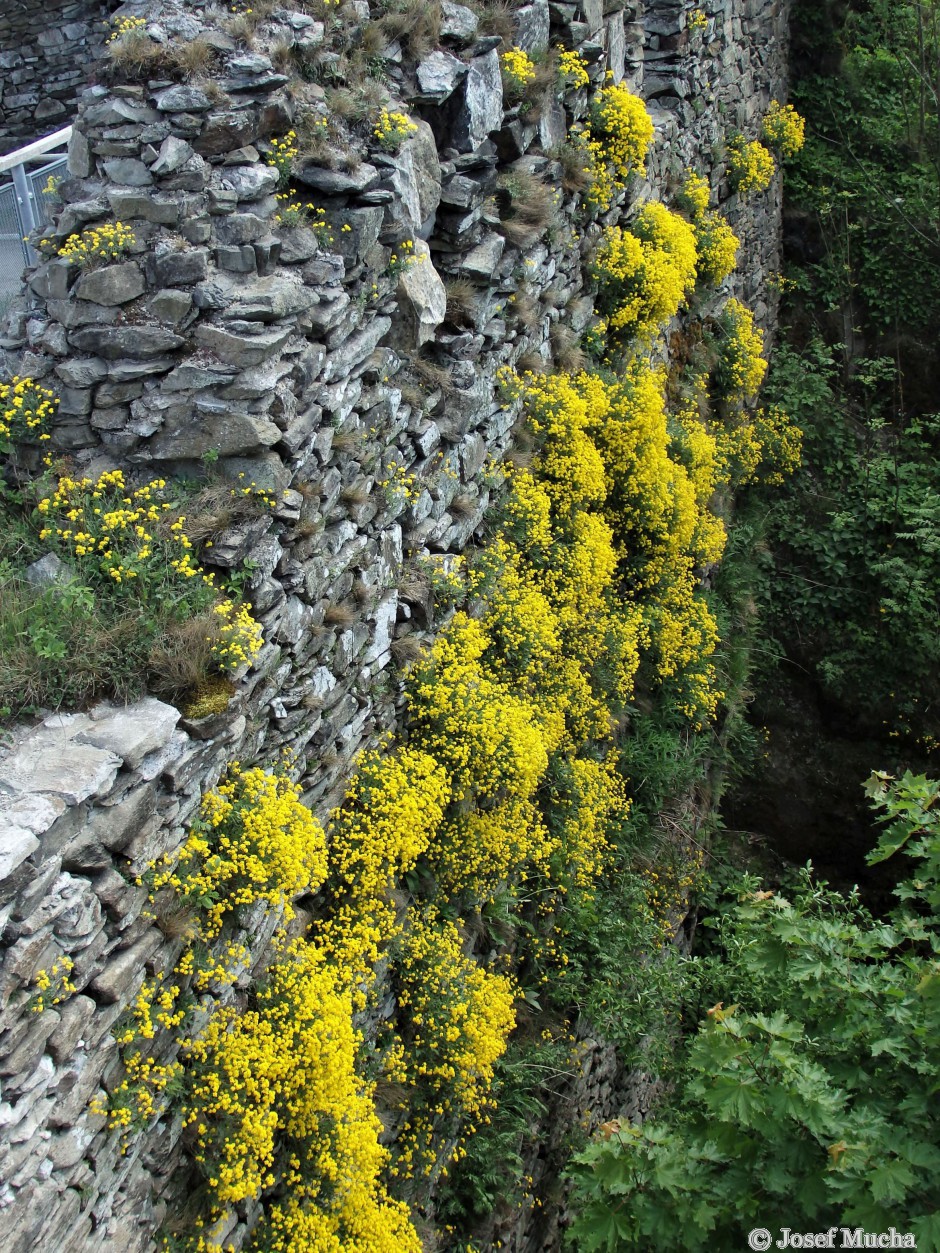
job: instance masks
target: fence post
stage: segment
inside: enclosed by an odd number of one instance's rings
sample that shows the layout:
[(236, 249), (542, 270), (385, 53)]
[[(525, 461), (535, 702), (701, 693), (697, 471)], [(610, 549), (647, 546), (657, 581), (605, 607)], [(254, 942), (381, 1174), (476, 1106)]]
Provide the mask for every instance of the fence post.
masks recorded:
[[(22, 230), (24, 236), (28, 235), (35, 229), (38, 224), (33, 198), (33, 194), (25, 165), (14, 165), (11, 171)], [(25, 249), (29, 263), (34, 263), (37, 259), (34, 251), (30, 245), (26, 244)]]

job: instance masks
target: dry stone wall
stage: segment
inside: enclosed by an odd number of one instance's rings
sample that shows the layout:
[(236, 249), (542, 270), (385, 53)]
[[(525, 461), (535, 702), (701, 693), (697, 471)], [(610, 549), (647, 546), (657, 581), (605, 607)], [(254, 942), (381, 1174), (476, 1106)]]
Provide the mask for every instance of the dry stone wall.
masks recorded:
[[(178, 1119), (164, 1115), (124, 1153), (87, 1104), (121, 1075), (112, 1029), (146, 974), (174, 962), (178, 945), (144, 918), (136, 873), (178, 844), (201, 796), (231, 759), (269, 761), (289, 747), (309, 805), (322, 813), (339, 797), (356, 754), (401, 718), (400, 641), (435, 628), (423, 560), (449, 561), (473, 541), (493, 500), (487, 466), (512, 447), (514, 415), (495, 396), (496, 369), (536, 356), (549, 365), (567, 329), (577, 338), (593, 317), (584, 271), (593, 231), (573, 232), (578, 194), (564, 192), (559, 226), (531, 242), (513, 243), (500, 223), (500, 179), (519, 171), (562, 183), (551, 151), (586, 108), (585, 92), (545, 109), (536, 123), (503, 100), (495, 38), (479, 36), (473, 12), (444, 0), (440, 47), (415, 65), (392, 44), (383, 70), (394, 93), (409, 105), (419, 129), (393, 158), (374, 146), (338, 168), (306, 159), (295, 172), (296, 185), (325, 210), (335, 243), (323, 248), (313, 230), (277, 224), (276, 173), (263, 159), (264, 143), (294, 127), (301, 109), (322, 107), (322, 89), (284, 74), (269, 54), (280, 45), (315, 58), (325, 39), (322, 22), (286, 7), (262, 23), (251, 51), (238, 46), (206, 4), (172, 2), (128, 5), (169, 39), (207, 37), (220, 60), (211, 83), (153, 79), (88, 88), (81, 102), (54, 240), (113, 218), (132, 226), (136, 242), (126, 259), (84, 275), (54, 257), (28, 274), (27, 294), (9, 315), (0, 348), (9, 369), (44, 380), (61, 397), (53, 442), (89, 474), (118, 465), (133, 475), (214, 473), (276, 489), (280, 501), (271, 515), (231, 525), (215, 538), (210, 560), (221, 572), (249, 564), (249, 597), (264, 628), (265, 647), (225, 713), (193, 723), (153, 698), (124, 710), (105, 705), (16, 730), (0, 759), (0, 1217), (5, 1249), (150, 1250), (160, 1221), (184, 1202), (187, 1186)], [(534, 51), (559, 41), (584, 53), (596, 83), (609, 72), (646, 98), (657, 129), (647, 174), (630, 195), (669, 198), (690, 166), (706, 174), (742, 246), (735, 288), (771, 330), (774, 311), (766, 280), (778, 268), (780, 188), (744, 201), (731, 192), (721, 151), (729, 131), (755, 132), (771, 98), (785, 96), (786, 0), (704, 0), (705, 32), (688, 29), (689, 4), (535, 0), (515, 14), (518, 44)], [(603, 1044), (589, 1046), (582, 1107), (600, 1113), (625, 1101), (624, 1077)], [(75, 996), (43, 1014), (32, 1013), (35, 976), (64, 954), (74, 961)], [(499, 1232), (518, 1249), (554, 1248), (550, 1231)], [(389, 256), (408, 237), (422, 258), (401, 274), (389, 273)], [(260, 965), (273, 919), (245, 920)], [(444, 282), (460, 281), (462, 317), (447, 320)], [(409, 497), (395, 488), (395, 466), (414, 481)]]
[(0, 156), (71, 123), (80, 91), (87, 85), (105, 41), (107, 15), (115, 5), (105, 0), (15, 0), (8, 0), (0, 12)]

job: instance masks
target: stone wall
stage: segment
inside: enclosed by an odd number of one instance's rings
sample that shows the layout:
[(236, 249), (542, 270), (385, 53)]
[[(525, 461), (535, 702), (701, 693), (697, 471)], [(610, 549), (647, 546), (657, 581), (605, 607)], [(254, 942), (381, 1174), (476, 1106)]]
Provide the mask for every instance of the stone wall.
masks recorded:
[(105, 22), (114, 5), (108, 0), (6, 0), (0, 12), (0, 156), (71, 123), (81, 90), (88, 84), (106, 37)]
[[(264, 627), (266, 645), (225, 714), (193, 724), (152, 699), (123, 712), (108, 706), (18, 729), (0, 761), (0, 924), (0, 1215), (7, 1249), (150, 1250), (154, 1230), (187, 1190), (178, 1119), (162, 1116), (124, 1154), (87, 1102), (120, 1077), (112, 1027), (145, 975), (176, 960), (174, 942), (141, 917), (142, 895), (133, 878), (148, 861), (178, 846), (200, 796), (230, 759), (267, 761), (290, 747), (308, 803), (321, 813), (339, 797), (356, 754), (401, 717), (401, 640), (426, 637), (436, 627), (422, 561), (451, 559), (471, 543), (492, 500), (487, 464), (511, 448), (515, 414), (501, 407), (493, 386), (497, 368), (536, 355), (549, 364), (566, 328), (577, 337), (593, 316), (582, 269), (597, 229), (571, 233), (578, 193), (563, 193), (560, 227), (521, 246), (506, 239), (499, 218), (500, 177), (516, 170), (561, 182), (550, 151), (587, 107), (583, 91), (545, 110), (536, 124), (503, 104), (495, 41), (478, 37), (471, 12), (445, 2), (441, 49), (414, 67), (395, 45), (387, 49), (386, 79), (420, 124), (393, 159), (372, 145), (344, 163), (302, 162), (295, 185), (326, 211), (335, 242), (323, 248), (312, 230), (278, 226), (275, 172), (262, 160), (263, 143), (323, 108), (323, 88), (283, 74), (268, 54), (285, 45), (316, 61), (323, 25), (300, 11), (277, 9), (245, 51), (197, 4), (171, 0), (158, 14), (165, 38), (210, 36), (217, 60), (209, 82), (156, 79), (91, 87), (83, 95), (54, 239), (114, 217), (132, 226), (137, 241), (126, 259), (84, 277), (54, 258), (30, 273), (28, 299), (11, 314), (1, 346), (10, 367), (53, 384), (61, 400), (53, 438), (79, 469), (94, 473), (116, 464), (139, 475), (215, 473), (276, 488), (281, 502), (271, 515), (234, 524), (215, 537), (210, 562), (223, 571), (251, 561), (249, 596)], [(685, 3), (533, 2), (516, 15), (518, 42), (537, 50), (551, 38), (582, 49), (597, 83), (608, 70), (646, 97), (656, 125), (655, 150), (632, 198), (670, 197), (689, 166), (705, 172), (743, 245), (734, 288), (773, 327), (765, 279), (778, 267), (780, 187), (745, 201), (732, 194), (721, 157), (723, 137), (736, 128), (753, 135), (771, 97), (785, 92), (786, 0), (706, 0), (707, 30), (690, 33)], [(622, 1105), (629, 1086), (600, 1043), (579, 1103), (598, 1117)], [(57, 1009), (31, 1014), (31, 981), (61, 954), (72, 956), (77, 993)], [(389, 274), (389, 256), (408, 237), (423, 258), (400, 275)], [(445, 281), (462, 280), (462, 326), (445, 320)], [(510, 1236), (519, 1249), (553, 1248), (552, 1235), (522, 1226)], [(414, 478), (413, 498), (383, 486), (397, 465)], [(258, 964), (274, 922), (252, 919)], [(123, 11), (158, 16), (140, 3)]]

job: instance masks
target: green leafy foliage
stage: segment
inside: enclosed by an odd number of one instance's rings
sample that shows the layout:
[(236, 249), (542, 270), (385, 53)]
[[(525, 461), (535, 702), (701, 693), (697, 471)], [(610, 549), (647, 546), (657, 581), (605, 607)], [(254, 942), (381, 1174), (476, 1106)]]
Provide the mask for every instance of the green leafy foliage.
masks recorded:
[(860, 321), (880, 329), (893, 329), (899, 321), (907, 330), (927, 330), (933, 325), (940, 271), (940, 123), (935, 85), (940, 64), (940, 4), (935, 0), (857, 0), (841, 6), (802, 0), (794, 14), (797, 27), (823, 60), (839, 56), (837, 72), (805, 74), (795, 85), (794, 100), (811, 123), (808, 141), (788, 174), (788, 196), (815, 217), (822, 245), (820, 255), (811, 259), (804, 276), (824, 308), (851, 310), (854, 326)]
[(888, 921), (874, 919), (853, 895), (833, 893), (803, 872), (789, 897), (761, 890), (753, 879), (740, 884), (738, 901), (717, 919), (719, 957), (709, 959), (713, 989), (720, 996), (688, 1047), (685, 1076), (667, 1113), (642, 1128), (615, 1121), (576, 1159), (574, 1245), (582, 1251), (657, 1248), (676, 1251), (742, 1247), (752, 1226), (826, 1230), (830, 1225), (912, 1231), (922, 1252), (940, 1249), (936, 1215), (940, 1202), (940, 932), (940, 784), (908, 773), (898, 781), (874, 774), (867, 787), (886, 829), (870, 859), (877, 862), (902, 850), (915, 861), (914, 875), (898, 889), (899, 905)]
[(774, 571), (764, 586), (770, 600), (771, 626), (805, 662), (810, 662), (828, 693), (852, 706), (863, 691), (869, 710), (916, 721), (940, 675), (940, 501), (935, 466), (940, 444), (940, 416), (902, 416), (884, 400), (885, 379), (892, 391), (898, 380), (894, 361), (881, 359), (859, 361), (853, 383), (844, 385), (831, 351), (816, 337), (800, 353), (784, 345), (777, 354), (769, 389), (804, 430), (805, 462), (772, 504), (771, 534), (775, 543)]

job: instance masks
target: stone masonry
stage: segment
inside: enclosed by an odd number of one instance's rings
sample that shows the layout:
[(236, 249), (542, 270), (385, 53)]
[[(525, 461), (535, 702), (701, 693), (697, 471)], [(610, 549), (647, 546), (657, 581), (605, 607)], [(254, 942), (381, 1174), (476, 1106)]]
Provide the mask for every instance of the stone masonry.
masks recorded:
[(107, 0), (6, 0), (0, 11), (0, 156), (71, 123), (81, 90), (87, 85), (105, 40), (107, 15), (115, 6)]
[[(158, 1117), (124, 1155), (87, 1103), (120, 1079), (112, 1028), (146, 974), (176, 960), (176, 942), (141, 917), (143, 894), (133, 879), (149, 861), (177, 847), (203, 793), (232, 759), (269, 761), (289, 747), (308, 802), (321, 815), (340, 795), (356, 754), (401, 718), (401, 640), (427, 638), (436, 626), (425, 566), (450, 561), (474, 540), (493, 496), (491, 464), (513, 447), (515, 412), (501, 408), (493, 382), (500, 365), (552, 360), (566, 333), (579, 337), (594, 316), (583, 270), (598, 228), (572, 233), (577, 194), (563, 192), (556, 226), (530, 241), (513, 242), (502, 228), (500, 200), (514, 172), (562, 183), (553, 150), (587, 106), (583, 91), (545, 109), (536, 123), (502, 100), (495, 38), (478, 36), (472, 11), (444, 0), (441, 46), (415, 65), (396, 43), (386, 48), (385, 79), (419, 125), (394, 158), (372, 147), (339, 167), (307, 159), (294, 174), (297, 188), (326, 211), (334, 242), (324, 248), (312, 230), (278, 225), (275, 172), (263, 159), (266, 142), (295, 126), (301, 108), (323, 110), (323, 88), (291, 78), (274, 52), (285, 45), (317, 60), (323, 25), (298, 9), (275, 9), (247, 50), (226, 34), (220, 15), (195, 0), (127, 4), (120, 13), (145, 16), (165, 39), (207, 37), (217, 57), (211, 80), (124, 82), (111, 73), (83, 92), (54, 239), (115, 218), (131, 226), (137, 242), (126, 259), (83, 276), (54, 258), (33, 269), (0, 337), (0, 367), (45, 380), (61, 397), (53, 441), (85, 473), (120, 466), (133, 476), (212, 473), (273, 488), (280, 500), (272, 514), (233, 524), (215, 538), (210, 561), (220, 572), (249, 564), (249, 594), (266, 642), (226, 713), (194, 723), (152, 697), (125, 710), (106, 705), (17, 728), (0, 754), (0, 1220), (3, 1251), (150, 1253), (155, 1230), (186, 1194), (178, 1118)], [(596, 83), (608, 72), (645, 97), (657, 130), (645, 180), (635, 179), (631, 200), (671, 197), (689, 166), (705, 174), (742, 245), (733, 289), (771, 330), (775, 312), (766, 281), (779, 267), (780, 186), (745, 201), (732, 194), (722, 157), (724, 137), (738, 129), (753, 137), (771, 98), (785, 99), (787, 0), (705, 0), (706, 31), (688, 30), (689, 3), (536, 0), (515, 12), (518, 44), (536, 51), (551, 39), (582, 50)], [(73, 958), (76, 993), (56, 1009), (30, 1013), (30, 981), (63, 953)], [(599, 1115), (624, 1103), (623, 1077), (598, 1043), (583, 1105)], [(554, 1248), (549, 1233), (500, 1232), (519, 1251)], [(388, 257), (408, 237), (422, 259), (395, 275)], [(248, 919), (258, 966), (274, 920)], [(445, 283), (463, 289), (459, 324), (446, 311)], [(388, 485), (396, 466), (414, 479), (412, 500)]]

